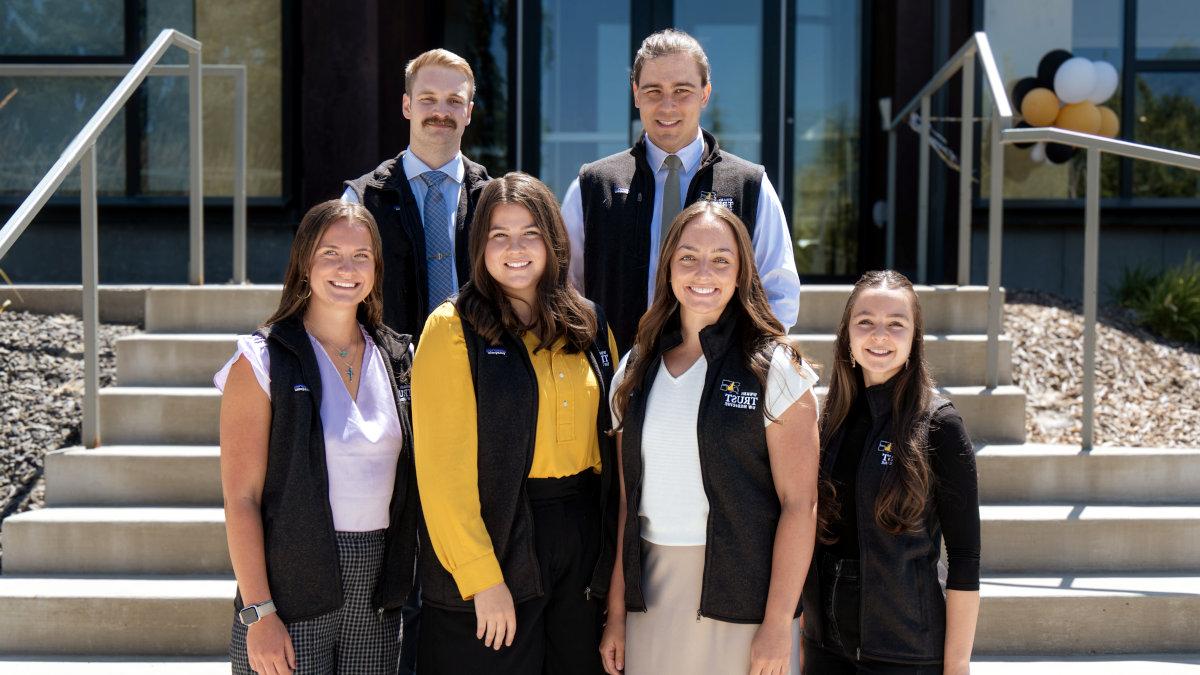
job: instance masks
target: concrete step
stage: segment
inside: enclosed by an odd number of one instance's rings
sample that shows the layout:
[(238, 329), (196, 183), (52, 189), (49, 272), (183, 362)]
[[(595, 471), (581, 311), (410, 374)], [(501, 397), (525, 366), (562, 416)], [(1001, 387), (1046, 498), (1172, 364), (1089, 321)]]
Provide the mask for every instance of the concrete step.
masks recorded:
[(185, 574), (203, 575), (232, 573), (226, 541), (223, 510), (219, 508), (125, 507), (49, 507), (7, 517), (0, 532), (4, 549), (3, 569), (5, 574)]
[(1027, 573), (1031, 571), (1089, 573), (1133, 571), (1143, 572), (1194, 571), (1200, 574), (1200, 506), (1118, 506), (1064, 505), (981, 506), (982, 563), (985, 573)]
[(1200, 497), (1200, 448), (1096, 448), (1085, 452), (1077, 446), (1038, 444), (1016, 445), (982, 445), (977, 450), (981, 500), (993, 503), (1195, 503)]
[(24, 656), (0, 656), (0, 673), (10, 673), (24, 675), (230, 675), (230, 665), (228, 657), (175, 658), (163, 657), (139, 657), (131, 656), (97, 657), (91, 656), (70, 658), (54, 656)]
[(220, 391), (211, 387), (110, 387), (100, 390), (100, 434), (104, 445), (167, 444), (213, 445), (219, 443), (219, 425)]
[(987, 576), (981, 580), (981, 605), (974, 652), (982, 657), (990, 654), (1033, 655), (1135, 654), (1180, 652), (1194, 654), (1200, 652), (1200, 576), (1139, 575), (1117, 576), (1074, 575), (1065, 577)]
[(92, 449), (77, 447), (52, 452), (46, 455), (46, 503), (52, 507), (141, 505), (174, 506), (221, 506), (222, 498), (218, 446), (104, 446)]
[(43, 655), (79, 655), (204, 656), (217, 657), (226, 653), (232, 624), (235, 583), (231, 577), (95, 577), (83, 578), (7, 575), (0, 576), (0, 654)]
[[(924, 321), (924, 329), (927, 334), (987, 334), (987, 298), (988, 290), (986, 286), (950, 286), (916, 286)], [(852, 289), (851, 285), (805, 285), (801, 286), (799, 302), (799, 316), (797, 325), (790, 331), (798, 334), (835, 333), (846, 303)]]
[(236, 349), (236, 334), (165, 334), (143, 333), (118, 339), (115, 344), (117, 368), (117, 383), (122, 386), (211, 386), (214, 373), (230, 358)]
[(986, 657), (972, 660), (971, 675), (1008, 675), (1014, 673), (1025, 675), (1138, 675), (1142, 674), (1165, 675), (1190, 675), (1200, 674), (1200, 654), (1122, 654), (1118, 655), (1093, 655), (1073, 657), (1060, 657), (1050, 660), (1040, 657), (1019, 656), (1005, 657)]
[(145, 306), (145, 329), (152, 333), (249, 333), (264, 322), (278, 307), (282, 285), (209, 285), (205, 286), (158, 286), (147, 290)]
[[(978, 386), (962, 386), (940, 387), (938, 391), (951, 400), (962, 417), (973, 440), (979, 442), (1010, 443), (1022, 443), (1025, 438), (1024, 416), (1025, 392), (1017, 386), (1006, 385), (994, 388)], [(821, 386), (815, 389), (818, 397), (822, 402), (828, 387)]]
[[(926, 358), (935, 381), (942, 386), (969, 386), (986, 382), (986, 365), (987, 343), (986, 335), (935, 335), (925, 334)], [(790, 336), (793, 343), (805, 357), (815, 361), (820, 367), (821, 384), (827, 384), (833, 372), (835, 335), (831, 333), (821, 334), (794, 334)], [(999, 340), (1000, 354), (1000, 385), (1012, 385), (1012, 343), (1009, 337), (1001, 336)], [(121, 354), (118, 350), (118, 363)]]

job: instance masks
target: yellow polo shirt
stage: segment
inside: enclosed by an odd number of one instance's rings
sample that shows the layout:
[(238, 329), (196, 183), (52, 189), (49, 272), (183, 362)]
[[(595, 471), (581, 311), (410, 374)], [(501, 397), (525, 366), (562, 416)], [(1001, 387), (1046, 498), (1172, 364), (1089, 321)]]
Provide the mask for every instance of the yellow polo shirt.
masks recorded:
[[(474, 386), (460, 317), (452, 303), (442, 303), (427, 320), (414, 359), (411, 383), (416, 472), (424, 515), (433, 548), (441, 564), (451, 573), (464, 600), (504, 580), (481, 514), (478, 487), (477, 415)], [(599, 408), (600, 386), (585, 353), (565, 353), (562, 339), (552, 348), (534, 352), (539, 340), (527, 333), (523, 338), (538, 381), (538, 419), (530, 478), (550, 478), (574, 475), (588, 469), (600, 470), (599, 441), (596, 420)], [(610, 355), (617, 356), (615, 341), (609, 330)]]

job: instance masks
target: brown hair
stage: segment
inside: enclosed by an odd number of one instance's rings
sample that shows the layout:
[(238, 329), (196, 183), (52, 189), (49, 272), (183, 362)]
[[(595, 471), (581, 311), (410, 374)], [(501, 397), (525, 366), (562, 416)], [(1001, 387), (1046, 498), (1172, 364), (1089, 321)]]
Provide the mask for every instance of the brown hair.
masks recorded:
[(382, 323), (383, 309), (382, 293), (383, 285), (383, 260), (381, 239), (375, 219), (363, 205), (338, 200), (329, 200), (314, 206), (304, 215), (293, 239), (279, 306), (272, 316), (266, 321), (266, 325), (274, 324), (297, 315), (302, 315), (307, 308), (311, 294), (308, 278), (314, 256), (322, 238), (330, 226), (343, 219), (362, 224), (369, 232), (374, 263), (374, 284), (369, 294), (360, 304), (358, 311), (358, 320), (369, 327), (376, 328)]
[(423, 67), (432, 65), (446, 67), (457, 71), (466, 76), (470, 85), (470, 96), (473, 100), (475, 89), (475, 81), (472, 68), (464, 58), (445, 49), (438, 48), (424, 52), (408, 62), (405, 68), (405, 93), (412, 97), (413, 87), (418, 71)]
[[(932, 479), (927, 453), (928, 409), (934, 385), (924, 356), (922, 311), (918, 297), (910, 281), (898, 271), (868, 271), (856, 282), (845, 306), (836, 336), (833, 372), (820, 419), (821, 455), (827, 453), (829, 440), (842, 428), (861, 389), (865, 387), (860, 368), (855, 368), (850, 350), (849, 325), (854, 304), (863, 291), (871, 289), (902, 290), (908, 297), (913, 312), (913, 334), (909, 361), (896, 377), (892, 397), (893, 440), (892, 449), (896, 470), (888, 471), (875, 502), (874, 515), (878, 524), (885, 530), (894, 534), (921, 530)], [(832, 478), (823, 472), (819, 480), (818, 519), (818, 535), (823, 544), (834, 543), (829, 529), (841, 510)]]
[(747, 365), (765, 385), (774, 346), (784, 346), (795, 363), (800, 364), (801, 356), (787, 339), (782, 325), (772, 312), (755, 265), (753, 248), (746, 226), (736, 214), (714, 201), (703, 200), (694, 203), (679, 213), (671, 225), (660, 248), (653, 300), (639, 322), (637, 333), (623, 380), (615, 391), (614, 408), (619, 416), (623, 415), (632, 392), (640, 386), (651, 361), (657, 343), (672, 316), (678, 311), (679, 304), (671, 287), (670, 274), (671, 262), (687, 225), (696, 220), (714, 220), (724, 224), (733, 232), (739, 266), (734, 297), (729, 301), (737, 315), (737, 340)]
[[(585, 351), (591, 344), (598, 330), (596, 315), (585, 299), (568, 282), (570, 245), (564, 222), (555, 196), (543, 182), (523, 172), (512, 172), (488, 182), (481, 193), (469, 234), (469, 253), (471, 261), (471, 281), (463, 286), (456, 302), (459, 313), (489, 344), (498, 345), (505, 329), (518, 334), (532, 330), (541, 340), (535, 351), (551, 347), (560, 337), (566, 340), (568, 353)], [(484, 256), (493, 212), (502, 204), (517, 205), (527, 209), (540, 233), (547, 252), (545, 269), (537, 284), (537, 301), (532, 308), (532, 319), (529, 325), (522, 325), (503, 290), (487, 270)]]
[(699, 42), (688, 33), (676, 29), (670, 28), (649, 35), (642, 42), (635, 56), (630, 78), (631, 82), (635, 87), (639, 84), (641, 73), (646, 61), (660, 57), (678, 54), (686, 54), (692, 57), (700, 71), (702, 88), (710, 82), (711, 70), (707, 56)]

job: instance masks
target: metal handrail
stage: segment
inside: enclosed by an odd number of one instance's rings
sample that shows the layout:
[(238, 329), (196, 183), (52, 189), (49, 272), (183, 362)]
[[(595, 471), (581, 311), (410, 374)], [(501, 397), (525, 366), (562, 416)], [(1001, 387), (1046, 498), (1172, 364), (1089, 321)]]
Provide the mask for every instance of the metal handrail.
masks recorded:
[(81, 181), (80, 200), (81, 209), (82, 315), (84, 331), (84, 391), (81, 441), (87, 448), (100, 445), (99, 423), (98, 320), (98, 267), (97, 180), (95, 142), (171, 46), (179, 47), (188, 52), (187, 74), (189, 82), (189, 284), (203, 284), (202, 169), (201, 42), (176, 30), (166, 29), (160, 33), (62, 153), (59, 158), (0, 231), (0, 260), (4, 256), (37, 215), (73, 168), (79, 164)]
[[(245, 66), (232, 64), (201, 64), (201, 76), (232, 78), (234, 88), (233, 115), (233, 141), (234, 165), (232, 203), (233, 209), (233, 239), (232, 282), (239, 284), (246, 283), (247, 195), (246, 185), (247, 173), (247, 78)], [(0, 77), (125, 77), (134, 66), (123, 64), (0, 64)], [(158, 65), (150, 68), (146, 75), (154, 77), (176, 77), (188, 75), (188, 65)]]
[(967, 286), (970, 282), (972, 183), (974, 160), (975, 56), (984, 70), (986, 84), (992, 100), (990, 147), (988, 266), (988, 313), (986, 382), (991, 388), (999, 385), (999, 337), (1002, 315), (1000, 287), (1003, 193), (1003, 154), (1000, 147), (1000, 133), (1012, 125), (1012, 110), (986, 32), (975, 33), (963, 45), (898, 113), (892, 114), (890, 98), (880, 100), (884, 131), (888, 134), (886, 262), (888, 268), (895, 267), (897, 131), (915, 109), (920, 107), (920, 129), (917, 242), (917, 283), (927, 283), (927, 252), (928, 244), (931, 99), (956, 73), (962, 71), (958, 237), (958, 284)]
[(1200, 171), (1200, 156), (1152, 146), (1060, 129), (1048, 128), (1007, 129), (1001, 136), (1001, 143), (1017, 143), (1051, 142), (1084, 148), (1086, 152), (1084, 255), (1083, 290), (1084, 320), (1084, 336), (1081, 447), (1089, 451), (1094, 444), (1096, 322), (1097, 324), (1100, 190), (1100, 164), (1102, 152), (1196, 171)]

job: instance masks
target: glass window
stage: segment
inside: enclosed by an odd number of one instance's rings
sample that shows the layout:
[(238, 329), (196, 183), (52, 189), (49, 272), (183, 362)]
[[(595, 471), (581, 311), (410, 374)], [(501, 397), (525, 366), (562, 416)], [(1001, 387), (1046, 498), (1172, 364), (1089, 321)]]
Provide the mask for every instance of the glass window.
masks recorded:
[(49, 56), (122, 56), (124, 52), (124, 0), (5, 0), (0, 6), (0, 56), (28, 55)]
[(712, 93), (709, 104), (702, 115), (701, 125), (718, 138), (722, 148), (753, 162), (761, 162), (762, 53), (763, 21), (762, 3), (750, 2), (739, 3), (716, 0), (674, 0), (674, 22), (676, 27), (689, 33), (701, 43), (709, 59), (712, 72)]
[[(1200, 129), (1200, 72), (1145, 72), (1138, 74), (1136, 82), (1136, 112), (1134, 130), (1136, 142), (1192, 153), (1200, 153), (1200, 138), (1197, 134)], [(1148, 197), (1200, 197), (1200, 173), (1149, 162), (1133, 162), (1133, 195)]]
[(794, 109), (795, 113), (792, 226), (797, 264), (801, 274), (852, 274), (857, 269), (857, 241), (860, 129), (860, 77), (861, 3), (841, 0), (799, 0), (796, 14), (795, 35)]
[(1138, 0), (1137, 13), (1136, 58), (1143, 60), (1185, 60), (1200, 59), (1200, 8), (1194, 0)]
[(445, 4), (445, 48), (465, 57), (473, 69), (476, 85), (472, 122), (463, 133), (462, 150), (465, 155), (487, 167), (490, 175), (499, 176), (511, 170), (509, 162), (509, 88), (508, 83), (509, 27), (509, 3), (505, 0), (468, 0), (464, 2)]
[(608, 5), (567, 0), (542, 0), (541, 71), (541, 177), (561, 199), (582, 164), (620, 151), (629, 146), (631, 94), (629, 82), (630, 38), (630, 3)]

